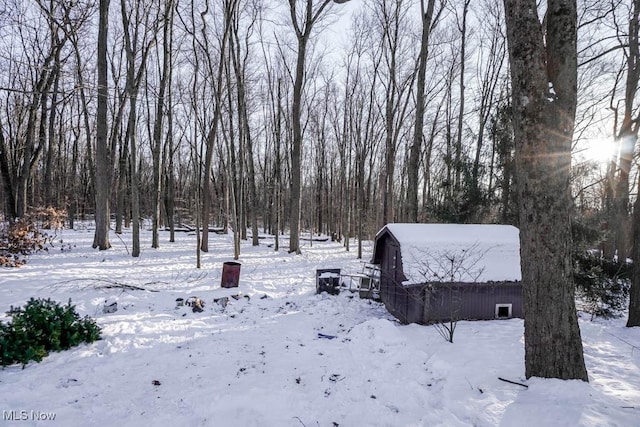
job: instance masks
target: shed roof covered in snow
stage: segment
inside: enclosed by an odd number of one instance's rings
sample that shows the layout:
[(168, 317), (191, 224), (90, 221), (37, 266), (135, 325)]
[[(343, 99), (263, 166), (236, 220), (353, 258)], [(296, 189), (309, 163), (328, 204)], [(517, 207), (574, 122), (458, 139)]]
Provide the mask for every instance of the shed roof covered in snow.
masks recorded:
[(400, 224), (388, 224), (377, 233), (374, 253), (374, 262), (380, 263), (384, 244), (390, 236), (399, 244), (405, 285), (433, 282), (480, 282), (517, 281), (521, 280), (519, 241), (519, 231), (516, 227), (508, 225), (470, 224)]

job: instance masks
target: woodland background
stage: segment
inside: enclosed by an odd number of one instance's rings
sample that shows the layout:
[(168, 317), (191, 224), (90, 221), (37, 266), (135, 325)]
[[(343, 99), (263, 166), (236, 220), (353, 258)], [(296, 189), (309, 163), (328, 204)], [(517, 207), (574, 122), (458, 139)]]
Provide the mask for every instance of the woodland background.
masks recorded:
[[(331, 235), (349, 247), (350, 238), (369, 240), (387, 222), (518, 223), (509, 68), (502, 0), (429, 1), (405, 0), (354, 0), (341, 4), (325, 1), (215, 0), (71, 0), (1, 0), (0, 13), (0, 207), (7, 221), (24, 215), (32, 207), (51, 206), (68, 210), (69, 221), (103, 216), (114, 221), (116, 233), (129, 226), (139, 227), (139, 218), (152, 218), (155, 248), (159, 245), (158, 228), (207, 224), (234, 229), (237, 241), (260, 233), (290, 232), (289, 250), (299, 252), (297, 232)], [(637, 188), (636, 145), (639, 125), (636, 92), (640, 72), (638, 42), (639, 0), (579, 0), (578, 5), (578, 100), (571, 180), (575, 232), (587, 245), (601, 244), (607, 255), (630, 253), (629, 219)], [(207, 226), (199, 246), (207, 251)], [(108, 240), (93, 242), (102, 249), (110, 246)], [(105, 203), (95, 208), (100, 192)], [(101, 96), (107, 108), (100, 114)]]

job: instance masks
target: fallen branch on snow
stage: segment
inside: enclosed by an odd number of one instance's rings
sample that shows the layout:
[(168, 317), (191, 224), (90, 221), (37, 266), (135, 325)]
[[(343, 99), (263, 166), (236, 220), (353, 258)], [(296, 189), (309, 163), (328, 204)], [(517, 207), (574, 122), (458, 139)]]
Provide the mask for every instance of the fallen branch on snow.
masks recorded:
[(516, 385), (522, 386), (523, 387), (528, 388), (528, 385), (527, 385), (520, 383), (509, 380), (499, 377), (498, 378), (499, 380)]
[(299, 420), (298, 421), (305, 427), (306, 427), (306, 426), (299, 417), (296, 416), (292, 418)]
[[(121, 283), (114, 280), (108, 279), (95, 279), (84, 278), (80, 279), (73, 279), (56, 283), (51, 286), (55, 287), (72, 283), (77, 282), (86, 282), (90, 283), (83, 286), (78, 286), (82, 289), (86, 289), (90, 287), (97, 289), (112, 289), (135, 290), (151, 292), (159, 292), (158, 290), (145, 288), (145, 287), (138, 286)], [(161, 282), (151, 282), (147, 284), (156, 284)]]
[(611, 333), (607, 332), (607, 334), (608, 334), (619, 340), (624, 343), (632, 347), (632, 353), (634, 349), (636, 350), (640, 350), (640, 347), (637, 346), (615, 335)]

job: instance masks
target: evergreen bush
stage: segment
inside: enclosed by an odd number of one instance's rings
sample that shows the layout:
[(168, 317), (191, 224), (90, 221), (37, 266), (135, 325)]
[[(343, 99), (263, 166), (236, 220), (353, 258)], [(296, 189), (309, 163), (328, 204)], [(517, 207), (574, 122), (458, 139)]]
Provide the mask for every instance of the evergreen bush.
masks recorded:
[(81, 319), (70, 300), (68, 304), (63, 306), (49, 299), (37, 299), (31, 298), (23, 308), (13, 308), (7, 313), (13, 320), (9, 323), (0, 322), (0, 363), (3, 367), (16, 363), (22, 363), (24, 367), (31, 360), (39, 362), (52, 351), (62, 351), (78, 345), (84, 342), (90, 343), (100, 339), (100, 328), (95, 321), (87, 316)]
[(607, 259), (587, 253), (575, 255), (575, 268), (574, 273), (577, 295), (581, 301), (584, 310), (591, 314), (592, 318), (597, 317), (609, 318), (621, 316), (627, 304), (629, 294), (632, 265)]

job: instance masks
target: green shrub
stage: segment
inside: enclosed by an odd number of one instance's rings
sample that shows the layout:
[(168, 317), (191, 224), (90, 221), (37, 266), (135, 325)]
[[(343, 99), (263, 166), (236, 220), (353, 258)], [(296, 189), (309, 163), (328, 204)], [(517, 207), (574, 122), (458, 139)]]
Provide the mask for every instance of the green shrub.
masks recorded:
[(13, 320), (9, 323), (0, 322), (0, 362), (3, 367), (16, 363), (22, 363), (23, 367), (31, 360), (39, 362), (52, 351), (62, 351), (78, 345), (84, 342), (90, 343), (100, 339), (100, 329), (93, 319), (87, 316), (80, 318), (70, 300), (68, 304), (63, 306), (49, 299), (37, 299), (31, 298), (24, 308), (13, 308), (7, 313)]
[(609, 318), (621, 316), (626, 307), (629, 294), (631, 273), (631, 265), (604, 259), (598, 256), (586, 254), (581, 254), (574, 257), (575, 265), (574, 275), (576, 286), (577, 296), (581, 300), (584, 310), (591, 314), (592, 318), (597, 317)]

